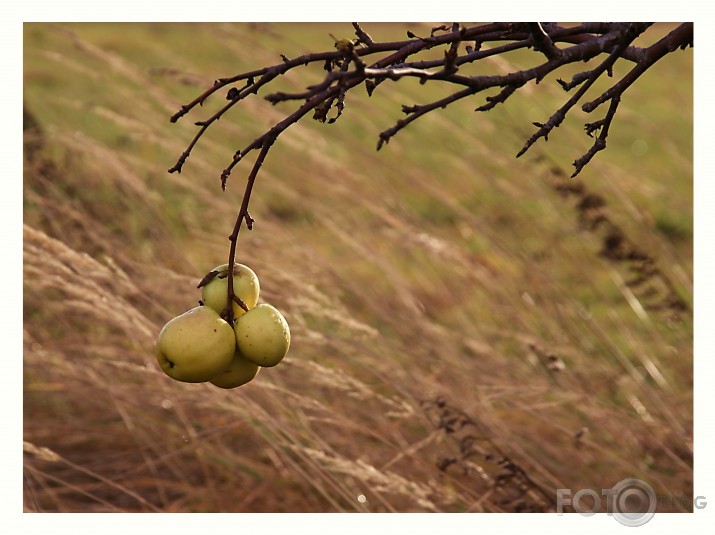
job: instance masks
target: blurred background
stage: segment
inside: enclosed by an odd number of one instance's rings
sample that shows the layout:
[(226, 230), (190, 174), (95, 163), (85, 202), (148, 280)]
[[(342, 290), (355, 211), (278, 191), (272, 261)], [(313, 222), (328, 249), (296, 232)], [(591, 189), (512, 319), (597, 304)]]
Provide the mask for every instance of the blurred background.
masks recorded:
[[(291, 72), (258, 96), (242, 102), (205, 134), (179, 175), (167, 173), (195, 134), (194, 122), (208, 117), (224, 103), (222, 91), (174, 125), (168, 118), (219, 78), (333, 47), (333, 37), (353, 37), (351, 24), (24, 24), (24, 505), (25, 511), (301, 512), (554, 511), (557, 488), (607, 489), (628, 476), (640, 477), (666, 498), (692, 496), (693, 49), (668, 55), (626, 93), (609, 135), (608, 146), (573, 181), (571, 163), (591, 146), (582, 124), (596, 119), (576, 109), (564, 124), (517, 161), (514, 157), (539, 121), (543, 122), (568, 98), (551, 76), (487, 113), (475, 113), (485, 94), (426, 115), (376, 153), (377, 135), (402, 117), (401, 106), (429, 102), (449, 94), (449, 88), (407, 80), (381, 83), (371, 98), (361, 89), (349, 94), (344, 115), (331, 126), (306, 119), (284, 133), (269, 153), (250, 201), (255, 230), (241, 232), (236, 260), (253, 268), (261, 279), (261, 300), (280, 308), (292, 328), (292, 347), (280, 367), (262, 370), (253, 382), (234, 390), (174, 382), (160, 371), (152, 353), (156, 335), (168, 320), (198, 304), (197, 282), (214, 266), (227, 262), (230, 235), (254, 154), (236, 167), (223, 193), (218, 178), (234, 153), (295, 109), (287, 102), (274, 107), (260, 97), (278, 90), (298, 91), (322, 79), (321, 64)], [(470, 72), (506, 73), (543, 60), (530, 51), (489, 58)], [(364, 24), (375, 40), (402, 40), (407, 30), (425, 36), (433, 25)], [(673, 27), (656, 24), (638, 44), (654, 42)], [(689, 510), (664, 498), (657, 510)], [(577, 70), (569, 67), (558, 74), (567, 81)]]

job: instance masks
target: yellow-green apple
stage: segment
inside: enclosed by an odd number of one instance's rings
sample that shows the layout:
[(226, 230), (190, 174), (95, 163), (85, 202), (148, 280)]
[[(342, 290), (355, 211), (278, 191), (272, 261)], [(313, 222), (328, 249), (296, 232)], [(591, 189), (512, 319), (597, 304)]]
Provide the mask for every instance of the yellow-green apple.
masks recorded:
[[(202, 300), (205, 305), (210, 307), (220, 314), (227, 308), (228, 296), (228, 264), (223, 264), (210, 271), (199, 284), (199, 288), (202, 288)], [(242, 264), (234, 263), (233, 288), (234, 294), (242, 300), (250, 310), (254, 308), (258, 301), (260, 286), (258, 278), (253, 270)], [(236, 318), (246, 313), (235, 301), (233, 307), (234, 317)]]
[(226, 370), (220, 373), (209, 381), (220, 388), (229, 389), (238, 387), (251, 381), (257, 375), (259, 368), (256, 364), (245, 359), (237, 349), (234, 355), (233, 359)]
[(287, 322), (281, 313), (273, 306), (266, 304), (260, 304), (238, 318), (234, 326), (238, 349), (244, 358), (262, 367), (271, 367), (276, 365), (285, 357), (290, 345), (290, 330)]
[(230, 324), (223, 320), (215, 310), (206, 306), (198, 306), (172, 319), (163, 327), (158, 336), (155, 352), (156, 358), (162, 370), (170, 377), (176, 380), (186, 382), (202, 382), (210, 380), (229, 366), (236, 350), (235, 334)]

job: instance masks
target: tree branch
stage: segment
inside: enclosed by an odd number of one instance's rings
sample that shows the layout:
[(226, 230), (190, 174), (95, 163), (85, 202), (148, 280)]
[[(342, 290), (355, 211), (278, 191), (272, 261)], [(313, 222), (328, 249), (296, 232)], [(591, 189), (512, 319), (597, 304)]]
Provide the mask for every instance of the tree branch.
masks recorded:
[[(569, 82), (556, 80), (565, 91), (578, 90), (544, 123), (533, 123), (540, 128), (527, 140), (517, 156), (521, 156), (540, 138), (546, 139), (604, 73), (612, 74), (614, 65), (621, 59), (636, 64), (627, 74), (596, 98), (581, 105), (584, 111), (591, 112), (610, 99), (610, 108), (603, 118), (585, 125), (586, 134), (592, 137), (596, 131), (601, 130), (591, 148), (574, 162), (576, 176), (606, 144), (606, 139), (618, 109), (622, 94), (658, 61), (675, 50), (693, 46), (693, 23), (684, 23), (650, 47), (640, 48), (632, 45), (635, 38), (650, 28), (651, 23), (581, 23), (568, 28), (551, 23), (519, 23), (501, 22), (464, 27), (457, 23), (438, 25), (424, 38), (407, 31), (407, 41), (375, 42), (359, 23), (352, 23), (357, 39), (335, 41), (335, 50), (305, 54), (291, 60), (282, 54), (280, 63), (216, 80), (213, 85), (177, 111), (169, 120), (176, 122), (223, 88), (229, 88), (225, 96), (228, 101), (206, 119), (194, 123), (199, 129), (169, 172), (180, 172), (200, 140), (210, 127), (236, 105), (294, 69), (322, 64), (325, 74), (303, 91), (293, 93), (273, 92), (264, 97), (273, 104), (302, 101), (294, 110), (242, 149), (237, 150), (221, 175), (221, 188), (225, 189), (228, 178), (237, 164), (252, 150), (261, 150), (249, 176), (240, 210), (230, 240), (229, 265), (234, 266), (237, 239), (241, 225), (245, 223), (250, 230), (254, 222), (247, 210), (254, 182), (270, 148), (285, 130), (313, 111), (313, 119), (330, 124), (342, 118), (348, 93), (363, 83), (369, 95), (386, 80), (398, 82), (404, 78), (418, 78), (421, 83), (440, 83), (458, 87), (452, 94), (430, 103), (402, 107), (407, 116), (378, 134), (378, 150), (400, 131), (428, 113), (492, 88), (500, 90), (474, 110), (484, 112), (506, 102), (509, 97), (529, 82), (538, 83), (566, 65), (588, 62), (605, 54), (605, 58), (596, 67), (576, 73)], [(546, 60), (531, 67), (502, 74), (480, 75), (470, 72), (470, 68), (487, 58), (530, 47)], [(444, 54), (438, 59), (424, 59), (423, 53), (437, 47), (444, 47)], [(230, 301), (239, 302), (234, 294), (231, 281), (229, 289)], [(331, 109), (337, 110), (329, 119)]]
[[(191, 153), (209, 127), (227, 113), (233, 106), (292, 69), (322, 62), (328, 72), (322, 81), (298, 93), (271, 93), (266, 98), (273, 104), (293, 100), (304, 100), (304, 104), (244, 149), (237, 151), (221, 176), (223, 188), (231, 171), (247, 153), (262, 146), (263, 141), (270, 137), (276, 138), (287, 128), (313, 110), (315, 119), (333, 124), (342, 114), (348, 92), (356, 86), (365, 83), (369, 93), (385, 80), (397, 81), (405, 77), (418, 77), (422, 82), (437, 81), (460, 85), (470, 90), (458, 90), (454, 95), (428, 105), (380, 134), (379, 148), (400, 129), (426, 113), (465, 97), (493, 87), (502, 88), (498, 96), (488, 98), (487, 104), (478, 107), (477, 111), (485, 111), (504, 101), (520, 87), (532, 80), (538, 82), (554, 71), (566, 64), (590, 60), (604, 52), (609, 54), (608, 68), (620, 57), (636, 61), (636, 67), (619, 83), (583, 108), (589, 111), (614, 95), (620, 93), (660, 58), (688, 42), (692, 43), (692, 24), (679, 27), (666, 38), (646, 50), (630, 46), (632, 32), (637, 35), (649, 27), (649, 23), (586, 23), (565, 29), (554, 24), (526, 23), (494, 23), (465, 28), (456, 24), (434, 28), (430, 37), (417, 37), (409, 33), (407, 41), (375, 42), (358, 23), (353, 23), (357, 40), (347, 53), (343, 50), (306, 54), (293, 59), (283, 57), (279, 64), (216, 80), (213, 85), (171, 117), (173, 123), (222, 88), (246, 80), (243, 89), (232, 87), (226, 96), (229, 102), (205, 120), (196, 122), (199, 130), (169, 172), (180, 172)], [(502, 75), (476, 76), (460, 73), (461, 69), (484, 58), (531, 46), (544, 53), (547, 61), (535, 67)], [(580, 90), (575, 97), (553, 115), (525, 145), (519, 155), (523, 154), (539, 137), (547, 138), (548, 133), (562, 122), (566, 114), (586, 91)], [(586, 82), (585, 88), (589, 88), (604, 69), (600, 67), (574, 76), (570, 83), (559, 82), (567, 90)], [(436, 46), (449, 46), (444, 57), (436, 60), (406, 61), (411, 57)], [(362, 58), (388, 53), (366, 67)], [(481, 49), (489, 41), (512, 41), (492, 48)], [(474, 45), (465, 45), (465, 53), (459, 54), (459, 44), (468, 41), (474, 41)], [(328, 111), (335, 106), (337, 115), (327, 121)], [(563, 49), (556, 47), (555, 43), (574, 43)], [(436, 30), (446, 31), (436, 35)]]
[(554, 113), (546, 123), (534, 123), (539, 129), (524, 145), (517, 155), (517, 158), (523, 155), (538, 139), (542, 137), (547, 140), (550, 132), (561, 124), (565, 118), (569, 110), (582, 98), (585, 93), (603, 73), (610, 70), (623, 51), (637, 35), (635, 32), (641, 28), (632, 28), (628, 37), (620, 44), (616, 48), (597, 68), (589, 72), (585, 82), (573, 96), (560, 108)]
[(254, 184), (259, 171), (271, 147), (275, 141), (275, 138), (266, 138), (263, 143), (259, 154), (248, 177), (241, 205), (234, 227), (233, 231), (229, 237), (230, 245), (228, 263), (228, 296), (227, 307), (222, 314), (229, 323), (233, 324), (234, 315), (232, 303), (235, 302), (246, 312), (249, 310), (246, 304), (235, 294), (233, 286), (233, 275), (235, 263), (235, 257), (238, 238), (241, 226), (245, 222), (248, 229), (252, 229), (254, 221), (249, 214), (248, 209)]
[(606, 139), (608, 135), (610, 126), (617, 109), (620, 102), (620, 95), (612, 98), (607, 114), (603, 119), (586, 125), (585, 130), (590, 137), (595, 130), (600, 129), (600, 133), (593, 145), (587, 152), (573, 163), (575, 170), (571, 177), (572, 178), (576, 177), (584, 167), (593, 157), (596, 153), (606, 148)]
[(680, 26), (671, 32), (665, 37), (647, 49), (642, 60), (620, 81), (596, 99), (583, 105), (583, 111), (590, 112), (595, 110), (599, 105), (608, 100), (621, 95), (629, 87), (644, 73), (667, 54), (685, 46), (692, 46), (693, 40), (693, 23), (688, 23)]

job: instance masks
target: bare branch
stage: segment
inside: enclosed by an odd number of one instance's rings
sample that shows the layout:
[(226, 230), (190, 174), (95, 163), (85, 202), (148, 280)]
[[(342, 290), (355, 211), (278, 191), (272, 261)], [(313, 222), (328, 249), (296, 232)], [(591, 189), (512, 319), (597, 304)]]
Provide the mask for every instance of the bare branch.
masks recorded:
[[(476, 108), (477, 111), (486, 111), (503, 102), (519, 88), (531, 81), (539, 82), (552, 72), (566, 64), (590, 60), (603, 53), (609, 55), (597, 68), (575, 74), (570, 82), (558, 81), (565, 90), (581, 87), (546, 123), (535, 123), (540, 128), (525, 144), (517, 156), (522, 155), (540, 137), (547, 139), (550, 132), (561, 124), (570, 110), (604, 72), (610, 73), (615, 62), (621, 57), (636, 62), (636, 68), (596, 99), (583, 105), (584, 111), (591, 111), (607, 100), (619, 95), (653, 64), (668, 53), (692, 44), (692, 24), (683, 24), (660, 41), (646, 50), (630, 46), (633, 39), (649, 27), (650, 23), (586, 23), (569, 28), (562, 28), (555, 24), (529, 23), (495, 23), (463, 28), (457, 23), (435, 27), (429, 37), (418, 37), (410, 33), (407, 41), (376, 43), (358, 23), (352, 23), (358, 40), (340, 50), (302, 55), (292, 60), (282, 55), (282, 63), (215, 81), (212, 87), (181, 108), (170, 120), (176, 121), (221, 88), (246, 79), (246, 85), (240, 90), (232, 86), (227, 95), (228, 102), (207, 119), (196, 123), (200, 129), (169, 172), (180, 172), (191, 152), (208, 128), (236, 104), (280, 76), (297, 67), (322, 62), (328, 72), (321, 82), (297, 93), (271, 93), (265, 98), (273, 104), (294, 100), (305, 101), (299, 108), (242, 150), (236, 152), (232, 161), (222, 174), (222, 188), (233, 168), (247, 153), (262, 146), (267, 138), (276, 138), (287, 128), (313, 110), (313, 117), (321, 122), (334, 123), (343, 113), (348, 92), (356, 86), (365, 83), (369, 94), (381, 83), (387, 80), (397, 81), (405, 77), (418, 77), (421, 82), (438, 81), (459, 85), (465, 88), (444, 99), (418, 107), (410, 116), (379, 135), (378, 149), (407, 124), (429, 112), (492, 87), (501, 87), (500, 93), (487, 99), (487, 103)], [(535, 67), (502, 75), (473, 76), (459, 72), (463, 67), (487, 57), (531, 46), (542, 52), (548, 61)], [(411, 57), (430, 48), (444, 45), (448, 47), (442, 59), (423, 61), (406, 61)], [(360, 58), (389, 53), (368, 66)], [(482, 49), (485, 42), (512, 41), (492, 48)], [(466, 53), (459, 54), (460, 43), (474, 40), (474, 46), (465, 47)], [(337, 115), (328, 120), (328, 113), (335, 106)], [(561, 50), (555, 43), (572, 43)]]
[[(584, 23), (565, 28), (553, 23), (517, 23), (501, 22), (464, 27), (457, 23), (445, 24), (433, 28), (429, 36), (421, 37), (409, 32), (407, 41), (375, 42), (359, 23), (352, 23), (357, 40), (335, 39), (335, 50), (305, 54), (292, 59), (282, 54), (280, 63), (217, 80), (206, 90), (170, 117), (174, 123), (224, 88), (228, 88), (225, 103), (206, 119), (194, 123), (199, 129), (169, 172), (180, 172), (205, 132), (236, 105), (294, 69), (322, 64), (324, 75), (304, 90), (292, 93), (271, 92), (264, 98), (275, 105), (297, 102), (296, 107), (272, 127), (243, 148), (238, 150), (221, 174), (221, 187), (225, 188), (231, 171), (250, 151), (261, 150), (250, 174), (242, 204), (231, 238), (230, 264), (234, 262), (236, 241), (242, 223), (252, 229), (253, 221), (247, 210), (254, 181), (269, 149), (284, 131), (310, 113), (318, 121), (331, 124), (343, 115), (348, 94), (356, 87), (364, 84), (369, 96), (380, 85), (387, 81), (398, 82), (404, 78), (417, 78), (421, 83), (457, 85), (454, 93), (433, 102), (402, 107), (406, 116), (378, 135), (378, 151), (400, 131), (428, 113), (492, 88), (499, 89), (474, 111), (487, 111), (504, 102), (520, 88), (530, 82), (538, 83), (566, 65), (587, 62), (605, 56), (596, 67), (576, 73), (569, 82), (556, 80), (565, 91), (578, 90), (544, 123), (533, 123), (539, 128), (526, 142), (517, 155), (521, 156), (540, 138), (547, 139), (604, 73), (612, 76), (614, 65), (621, 59), (636, 65), (623, 77), (594, 99), (580, 106), (589, 113), (610, 99), (610, 108), (603, 118), (584, 125), (588, 136), (599, 133), (590, 149), (574, 162), (576, 176), (604, 147), (623, 93), (659, 60), (675, 50), (693, 46), (693, 23), (683, 23), (661, 40), (646, 48), (633, 47), (633, 40), (650, 27), (652, 23)], [(476, 75), (469, 68), (487, 58), (516, 50), (530, 48), (536, 49), (546, 60), (531, 67), (502, 74)], [(443, 56), (436, 59), (424, 59), (423, 52), (443, 46)]]
[(644, 59), (640, 62), (620, 81), (596, 99), (583, 105), (583, 111), (590, 112), (595, 110), (599, 105), (608, 100), (621, 95), (629, 87), (646, 71), (667, 54), (685, 46), (692, 46), (693, 38), (693, 23), (688, 23), (680, 26), (671, 32), (665, 37), (647, 49)]
[(259, 154), (249, 175), (243, 197), (242, 202), (234, 227), (233, 231), (229, 237), (230, 245), (228, 264), (228, 273), (232, 275), (228, 277), (228, 304), (227, 308), (224, 312), (224, 317), (231, 325), (233, 321), (233, 308), (232, 303), (235, 302), (244, 310), (248, 313), (248, 308), (244, 302), (235, 295), (233, 287), (233, 274), (235, 263), (235, 258), (238, 236), (240, 231), (241, 225), (245, 222), (249, 230), (252, 230), (254, 221), (249, 214), (248, 209), (254, 184), (259, 171), (271, 147), (275, 141), (275, 138), (266, 138), (263, 143)]
[(638, 34), (640, 28), (633, 26), (626, 39), (595, 69), (589, 72), (585, 82), (573, 96), (558, 110), (554, 113), (546, 123), (534, 123), (541, 128), (529, 139), (516, 156), (520, 158), (538, 139), (542, 137), (547, 140), (550, 132), (561, 124), (565, 118), (569, 110), (582, 98), (585, 93), (602, 74), (611, 69), (622, 52)]
[(474, 94), (475, 90), (471, 89), (466, 89), (461, 91), (427, 105), (408, 107), (403, 107), (403, 111), (409, 114), (408, 117), (399, 121), (392, 127), (380, 133), (376, 150), (380, 150), (384, 144), (388, 143), (391, 138), (399, 131), (415, 120), (429, 112), (440, 108), (444, 108), (448, 105), (456, 101)]
[(584, 167), (593, 157), (598, 152), (606, 148), (606, 139), (608, 135), (610, 126), (617, 109), (620, 102), (620, 96), (616, 96), (611, 100), (611, 104), (607, 113), (604, 118), (596, 122), (587, 124), (585, 128), (590, 137), (595, 130), (600, 129), (600, 133), (593, 145), (587, 152), (573, 163), (575, 170), (571, 177), (572, 179), (579, 174)]
[(487, 104), (485, 104), (475, 109), (475, 111), (487, 111), (493, 108), (498, 104), (503, 103), (515, 92), (524, 84), (512, 84), (504, 87), (500, 93), (495, 96), (491, 97), (486, 97)]

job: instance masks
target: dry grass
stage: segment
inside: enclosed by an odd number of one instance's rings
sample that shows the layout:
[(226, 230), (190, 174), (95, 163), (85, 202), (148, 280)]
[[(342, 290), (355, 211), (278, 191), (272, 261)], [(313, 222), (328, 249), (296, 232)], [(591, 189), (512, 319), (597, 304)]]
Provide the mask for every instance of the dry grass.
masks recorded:
[[(277, 118), (281, 111), (256, 99), (233, 125), (224, 120), (195, 152), (181, 177), (165, 173), (193, 133), (188, 125), (170, 126), (168, 116), (199, 89), (191, 84), (312, 48), (331, 46), (328, 26), (170, 25), (29, 25), (25, 27), (24, 397), (25, 509), (31, 511), (553, 511), (557, 488), (607, 488), (631, 474), (649, 482), (660, 495), (692, 495), (692, 114), (682, 113), (693, 89), (654, 83), (658, 77), (692, 80), (691, 51), (675, 56), (650, 77), (622, 105), (629, 122), (577, 182), (563, 179), (565, 168), (585, 146), (578, 124), (565, 125), (541, 154), (524, 161), (513, 159), (531, 120), (540, 120), (558, 93), (537, 87), (513, 108), (474, 118), (471, 103), (426, 120), (376, 155), (375, 136), (404, 104), (418, 98), (418, 88), (392, 86), (372, 100), (348, 102), (345, 118), (332, 127), (302, 123), (272, 150), (257, 184), (253, 206), (257, 229), (240, 237), (239, 257), (261, 277), (262, 299), (285, 311), (294, 340), (286, 361), (236, 391), (173, 382), (160, 372), (153, 358), (154, 337), (166, 321), (197, 303), (199, 278), (225, 258), (246, 167), (237, 171), (223, 195), (216, 180), (232, 150)], [(651, 143), (651, 151), (637, 159), (630, 150), (634, 137)], [(677, 114), (659, 101), (649, 108), (649, 97), (680, 103)]]

